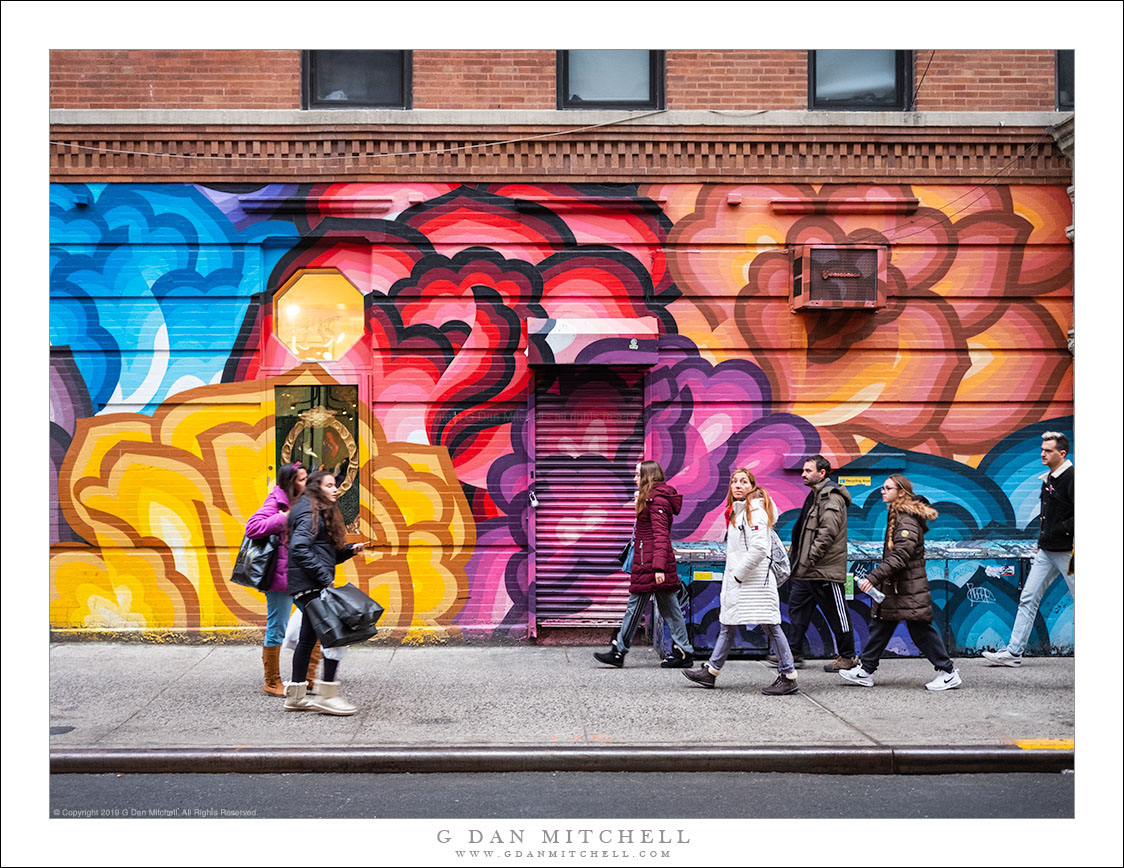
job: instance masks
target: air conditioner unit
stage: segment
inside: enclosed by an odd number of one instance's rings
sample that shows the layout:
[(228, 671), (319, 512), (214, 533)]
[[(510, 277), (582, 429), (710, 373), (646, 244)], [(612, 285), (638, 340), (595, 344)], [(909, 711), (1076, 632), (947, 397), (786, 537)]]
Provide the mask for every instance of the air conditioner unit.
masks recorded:
[(886, 246), (872, 245), (802, 245), (793, 248), (793, 264), (790, 306), (793, 311), (815, 309), (877, 309), (886, 305), (886, 276), (888, 253)]

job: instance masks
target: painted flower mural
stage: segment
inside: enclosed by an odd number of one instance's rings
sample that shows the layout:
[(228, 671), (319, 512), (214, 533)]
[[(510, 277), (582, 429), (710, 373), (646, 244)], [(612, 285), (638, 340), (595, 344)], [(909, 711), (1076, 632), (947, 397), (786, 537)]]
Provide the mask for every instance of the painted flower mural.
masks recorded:
[[(227, 581), (248, 517), (260, 507), (268, 488), (264, 470), (271, 463), (272, 389), (261, 386), (332, 382), (313, 369), (265, 383), (224, 384), (189, 390), (157, 408), (155, 414), (114, 414), (80, 420), (59, 478), (64, 514), (75, 534), (90, 545), (60, 544), (52, 548), (52, 622), (93, 629), (131, 626), (155, 629), (227, 627), (264, 624), (264, 600), (257, 594)], [(361, 426), (358, 480), (365, 490), (359, 528), (361, 536), (374, 542), (371, 556), (352, 559), (341, 567), (345, 576), (387, 606), (388, 616), (380, 625), (406, 635), (412, 627), (445, 635), (451, 619), (465, 602), (465, 569), (475, 537), (472, 517), (444, 450), (424, 445), (388, 442), (375, 421)]]
[[(855, 458), (876, 442), (976, 461), (1016, 426), (1069, 412), (1065, 396), (1072, 394), (1072, 360), (1064, 347), (1071, 318), (1072, 249), (1063, 233), (1072, 207), (1061, 188), (908, 187), (776, 185), (696, 188), (692, 199), (681, 190), (673, 202), (680, 215), (669, 238), (670, 268), (684, 297), (670, 307), (683, 330), (721, 359), (744, 347), (767, 375), (779, 405), (815, 424), (828, 453)], [(791, 314), (786, 303), (792, 265), (785, 246), (809, 244), (889, 243), (888, 306), (877, 313), (845, 311)], [(906, 213), (878, 202), (914, 203)], [(728, 207), (729, 195), (741, 195), (743, 206)], [(644, 188), (650, 196), (664, 195), (662, 187)], [(1016, 350), (1029, 346), (1041, 349), (1029, 356)]]
[[(59, 627), (208, 629), (262, 623), (261, 600), (223, 581), (246, 518), (264, 498), (267, 468), (276, 461), (275, 387), (296, 383), (348, 383), (358, 389), (360, 532), (377, 542), (375, 557), (349, 562), (344, 573), (389, 607), (385, 624), (411, 636), (526, 635), (530, 608), (530, 496), (536, 444), (528, 402), (539, 380), (527, 351), (529, 322), (641, 323), (660, 335), (643, 378), (643, 410), (626, 448), (588, 425), (572, 435), (575, 466), (603, 466), (625, 498), (632, 482), (621, 456), (633, 449), (662, 462), (685, 501), (675, 535), (689, 540), (718, 539), (728, 474), (736, 466), (750, 466), (785, 510), (797, 509), (806, 493), (792, 468), (814, 451), (856, 461), (885, 446), (967, 499), (947, 507), (954, 533), (991, 535), (1031, 520), (1026, 482), (1005, 472), (1024, 463), (1009, 444), (1013, 431), (1071, 414), (1071, 359), (1064, 349), (1071, 308), (1071, 251), (1063, 236), (1070, 203), (1055, 188), (850, 187), (666, 185), (411, 184), (52, 187), (52, 486), (52, 624)], [(879, 313), (789, 313), (787, 244), (887, 242), (890, 304)], [(273, 294), (313, 271), (343, 275), (361, 303), (363, 334), (331, 360), (302, 362), (275, 335)], [(593, 599), (592, 581), (621, 581), (611, 567), (592, 567), (581, 546), (614, 518), (603, 504), (583, 504), (571, 521), (550, 530), (551, 557), (563, 559), (555, 580), (579, 601)], [(561, 413), (627, 404), (629, 377), (592, 377), (558, 396)], [(562, 479), (547, 474), (536, 481), (545, 500)], [(855, 208), (856, 202), (916, 202), (908, 207)], [(877, 535), (879, 529), (856, 515), (856, 526)]]

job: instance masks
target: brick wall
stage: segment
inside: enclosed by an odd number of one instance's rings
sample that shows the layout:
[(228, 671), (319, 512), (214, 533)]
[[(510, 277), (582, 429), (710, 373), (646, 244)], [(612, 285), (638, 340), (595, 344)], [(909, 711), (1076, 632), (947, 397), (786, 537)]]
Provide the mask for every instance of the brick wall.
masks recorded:
[(413, 107), (419, 109), (522, 109), (549, 110), (556, 108), (556, 90), (555, 51), (488, 51), (420, 50), (413, 53)]
[[(292, 109), (300, 107), (300, 51), (214, 51), (80, 50), (51, 52), (51, 104), (53, 108), (173, 108)], [(556, 52), (548, 50), (418, 50), (413, 53), (413, 107), (421, 109), (553, 109), (556, 105)], [(915, 49), (915, 88), (920, 82), (917, 109), (923, 111), (1050, 111), (1055, 101), (1054, 52), (1050, 50), (937, 50)], [(668, 110), (708, 109), (731, 110), (778, 109), (799, 110), (808, 108), (806, 50), (671, 50), (666, 58)]]
[(914, 56), (914, 88), (920, 83), (916, 107), (920, 111), (1052, 111), (1055, 107), (1055, 56), (1053, 50), (938, 50), (934, 53), (927, 49), (917, 49)]
[(667, 109), (776, 109), (799, 110), (808, 108), (807, 52), (794, 50), (688, 51), (668, 51), (667, 58)]
[(50, 102), (53, 109), (295, 109), (300, 107), (300, 52), (295, 50), (58, 50), (50, 52)]

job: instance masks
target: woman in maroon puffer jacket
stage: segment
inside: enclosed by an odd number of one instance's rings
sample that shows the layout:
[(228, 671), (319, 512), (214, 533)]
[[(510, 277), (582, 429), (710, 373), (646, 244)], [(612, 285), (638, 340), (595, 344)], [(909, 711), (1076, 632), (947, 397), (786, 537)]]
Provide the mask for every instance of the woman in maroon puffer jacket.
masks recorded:
[(639, 463), (634, 478), (637, 486), (636, 517), (633, 539), (633, 551), (629, 590), (630, 595), (621, 627), (607, 652), (598, 652), (593, 655), (599, 662), (618, 668), (622, 666), (641, 616), (653, 593), (662, 618), (669, 626), (674, 644), (671, 653), (661, 664), (664, 668), (685, 668), (691, 666), (693, 650), (688, 638), (685, 621), (678, 597), (680, 585), (671, 543), (671, 529), (673, 518), (682, 509), (682, 496), (666, 482), (663, 470), (659, 463), (650, 460)]

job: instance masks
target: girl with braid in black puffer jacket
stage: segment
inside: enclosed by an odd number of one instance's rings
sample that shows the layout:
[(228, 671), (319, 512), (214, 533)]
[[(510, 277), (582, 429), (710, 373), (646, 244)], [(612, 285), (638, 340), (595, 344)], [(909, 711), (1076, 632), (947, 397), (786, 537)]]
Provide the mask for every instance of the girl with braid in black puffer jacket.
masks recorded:
[(874, 687), (874, 673), (898, 623), (904, 621), (912, 641), (937, 670), (937, 676), (924, 687), (933, 692), (961, 687), (961, 677), (951, 660), (939, 633), (932, 624), (932, 605), (924, 558), (924, 538), (929, 523), (939, 515), (924, 498), (914, 494), (912, 483), (903, 474), (893, 474), (882, 485), (882, 498), (888, 508), (887, 528), (882, 562), (859, 583), (859, 589), (873, 597), (868, 639), (862, 653), (860, 666), (839, 672), (840, 676), (850, 683), (866, 687)]

